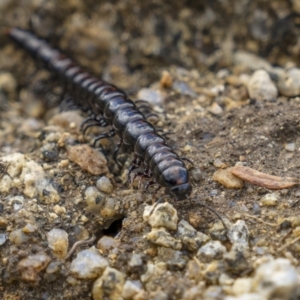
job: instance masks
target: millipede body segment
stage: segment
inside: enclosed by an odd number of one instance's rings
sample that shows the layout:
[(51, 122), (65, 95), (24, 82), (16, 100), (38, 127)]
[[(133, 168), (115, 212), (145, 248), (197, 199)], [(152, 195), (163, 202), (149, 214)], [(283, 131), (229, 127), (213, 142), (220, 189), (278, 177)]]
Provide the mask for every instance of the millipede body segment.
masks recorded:
[(148, 122), (145, 116), (137, 107), (134, 102), (129, 99), (126, 94), (115, 86), (95, 77), (88, 73), (59, 51), (53, 48), (47, 43), (37, 37), (32, 33), (18, 28), (8, 28), (7, 33), (9, 37), (27, 51), (35, 59), (51, 72), (56, 74), (78, 106), (82, 107), (86, 111), (90, 111), (94, 119), (104, 126), (109, 125), (112, 127), (107, 136), (112, 136), (116, 134), (121, 138), (121, 143), (130, 149), (134, 154), (134, 159), (130, 171), (142, 165), (146, 168), (142, 176), (152, 178), (152, 183), (156, 183), (165, 188), (167, 194), (174, 197), (178, 200), (186, 199), (191, 193), (192, 187), (189, 181), (189, 173), (183, 161), (167, 144), (166, 140), (162, 136), (158, 134), (154, 126)]

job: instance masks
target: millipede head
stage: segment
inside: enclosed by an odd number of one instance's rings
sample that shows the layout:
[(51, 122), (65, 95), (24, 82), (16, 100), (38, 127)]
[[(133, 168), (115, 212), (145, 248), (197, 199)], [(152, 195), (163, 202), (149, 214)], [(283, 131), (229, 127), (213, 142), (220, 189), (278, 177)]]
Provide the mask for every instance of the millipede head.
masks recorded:
[(171, 196), (174, 197), (175, 195), (176, 200), (183, 200), (187, 199), (190, 195), (192, 191), (192, 186), (189, 182), (183, 184), (174, 186), (169, 188), (169, 187), (165, 189), (165, 192)]

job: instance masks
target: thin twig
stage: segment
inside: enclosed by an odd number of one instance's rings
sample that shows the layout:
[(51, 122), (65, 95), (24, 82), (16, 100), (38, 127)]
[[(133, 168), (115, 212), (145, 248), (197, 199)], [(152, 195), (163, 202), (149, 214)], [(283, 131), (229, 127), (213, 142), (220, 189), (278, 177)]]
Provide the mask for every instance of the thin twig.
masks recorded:
[(284, 242), (287, 237), (292, 233), (292, 229), (289, 229), (287, 233), (282, 237), (280, 238), (279, 242), (280, 244)]
[(83, 245), (84, 245), (94, 242), (96, 238), (97, 237), (93, 235), (90, 239), (83, 240), (75, 242), (70, 250), (67, 254), (64, 259), (65, 260), (69, 259), (78, 246)]
[(273, 227), (277, 227), (278, 225), (279, 224), (275, 224), (266, 222), (259, 218), (255, 216), (244, 213), (243, 215), (247, 217), (252, 218), (266, 225)]
[(284, 245), (277, 250), (280, 252), (286, 248), (290, 246), (300, 240), (300, 236), (299, 236), (290, 242)]
[(196, 256), (192, 256), (194, 257), (192, 258), (197, 264), (200, 268), (202, 268), (202, 264), (201, 263)]

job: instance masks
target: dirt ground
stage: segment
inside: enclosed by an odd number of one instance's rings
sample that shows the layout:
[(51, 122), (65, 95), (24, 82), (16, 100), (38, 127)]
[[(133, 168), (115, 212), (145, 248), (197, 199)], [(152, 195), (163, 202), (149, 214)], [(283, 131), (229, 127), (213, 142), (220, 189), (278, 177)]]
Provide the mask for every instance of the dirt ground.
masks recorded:
[[(204, 1), (197, 6), (188, 2), (173, 6), (159, 1), (143, 4), (132, 1), (98, 2), (77, 0), (60, 3), (53, 1), (4, 1), (0, 6), (0, 26), (12, 26), (29, 29), (61, 49), (86, 69), (123, 89), (134, 100), (144, 98), (152, 104), (159, 118), (155, 125), (172, 134), (168, 135), (168, 143), (180, 155), (190, 159), (194, 165), (188, 164), (193, 188), (191, 200), (178, 201), (167, 198), (180, 220), (186, 220), (195, 230), (208, 236), (208, 243), (218, 240), (222, 255), (210, 254), (203, 260), (199, 251), (206, 243), (201, 244), (197, 249), (187, 246), (177, 230), (168, 230), (171, 239), (181, 240), (182, 247), (168, 246), (149, 237), (152, 227), (145, 217), (146, 207), (165, 194), (161, 189), (155, 196), (153, 187), (146, 191), (135, 182), (132, 187), (126, 180), (131, 158), (130, 153), (122, 152), (118, 158), (124, 163), (121, 171), (112, 160), (112, 151), (117, 140), (105, 140), (97, 151), (103, 153), (104, 169), (96, 176), (85, 170), (86, 165), (94, 165), (88, 158), (99, 157), (94, 152), (84, 157), (85, 167), (71, 160), (70, 148), (89, 144), (91, 150), (94, 137), (100, 132), (92, 128), (84, 135), (80, 129), (84, 114), (79, 110), (64, 110), (63, 106), (49, 107), (62, 92), (60, 82), (2, 34), (0, 38), (0, 195), (0, 299), (148, 299), (299, 299), (300, 216), (299, 212), (300, 198), (299, 186), (275, 191), (246, 182), (240, 188), (229, 188), (212, 179), (217, 170), (239, 164), (275, 176), (300, 178), (300, 92), (288, 93), (280, 85), (281, 73), (297, 67), (297, 18), (298, 14), (296, 5), (285, 6), (285, 1), (275, 1), (271, 6), (264, 1), (242, 1), (231, 6), (226, 2), (210, 6)], [(101, 285), (103, 296), (95, 296), (95, 279), (103, 277), (102, 271), (91, 277), (81, 277), (71, 269), (78, 252), (96, 246), (110, 267), (119, 272)], [(289, 266), (280, 272), (298, 277), (284, 288), (274, 279), (268, 288), (256, 283), (264, 263), (275, 262), (283, 257)], [(68, 259), (58, 254), (50, 247), (49, 232), (57, 227), (67, 233), (62, 248), (69, 251), (76, 242), (95, 236), (94, 241), (77, 247)], [(205, 203), (220, 214), (232, 232), (243, 223), (246, 245), (234, 253), (233, 242), (217, 216), (200, 203)], [(265, 69), (270, 81), (257, 84), (262, 90), (263, 97), (251, 97), (250, 79), (258, 69)], [(42, 191), (30, 192), (31, 187), (38, 183), (25, 181), (28, 173), (45, 178), (46, 183)], [(113, 187), (109, 193), (94, 191), (100, 176), (107, 176)], [(22, 167), (14, 174), (16, 153), (21, 153)], [(97, 197), (94, 204), (90, 204), (86, 190), (90, 188)], [(131, 289), (123, 282), (133, 282), (138, 288), (128, 296), (125, 292)], [(263, 88), (268, 84), (276, 87), (276, 97)], [(241, 279), (249, 280), (243, 291), (237, 290)], [(141, 262), (134, 266), (132, 254), (137, 254)], [(245, 13), (245, 22), (237, 13), (240, 8)], [(276, 40), (271, 35), (280, 26)], [(241, 298), (245, 294), (252, 294), (252, 298)], [(272, 201), (263, 200), (268, 195)], [(37, 253), (42, 257), (38, 263)]]

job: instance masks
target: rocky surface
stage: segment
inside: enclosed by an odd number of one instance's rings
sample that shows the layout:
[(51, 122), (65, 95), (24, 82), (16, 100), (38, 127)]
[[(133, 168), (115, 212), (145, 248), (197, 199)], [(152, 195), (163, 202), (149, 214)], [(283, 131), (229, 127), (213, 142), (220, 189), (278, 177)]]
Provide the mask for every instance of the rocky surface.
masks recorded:
[[(127, 173), (131, 159), (130, 153), (121, 152), (118, 158), (124, 167), (118, 168), (112, 157), (117, 140), (105, 140), (93, 148), (93, 140), (99, 133), (99, 128), (89, 128), (84, 135), (80, 128), (85, 116), (80, 110), (68, 110), (54, 105), (62, 91), (60, 83), (0, 33), (0, 299), (123, 299), (127, 300), (166, 299), (232, 299), (296, 299), (300, 297), (299, 244), (300, 240), (299, 185), (275, 191), (246, 182), (234, 176), (230, 171), (233, 166), (245, 166), (271, 175), (300, 178), (299, 160), (300, 152), (299, 118), (300, 104), (299, 25), (300, 8), (297, 1), (186, 1), (169, 4), (161, 1), (141, 3), (135, 0), (100, 3), (93, 1), (23, 1), (9, 0), (0, 2), (0, 26), (15, 26), (32, 30), (61, 48), (83, 66), (125, 90), (135, 100), (143, 98), (150, 102), (158, 117), (153, 121), (166, 132), (174, 132), (167, 140), (178, 154), (192, 160), (194, 165), (188, 165), (194, 190), (191, 199), (179, 202), (169, 198), (163, 203), (153, 203), (165, 193), (154, 189), (143, 190), (146, 181), (127, 183)], [(212, 207), (222, 218), (222, 223), (217, 214), (204, 206)]]

